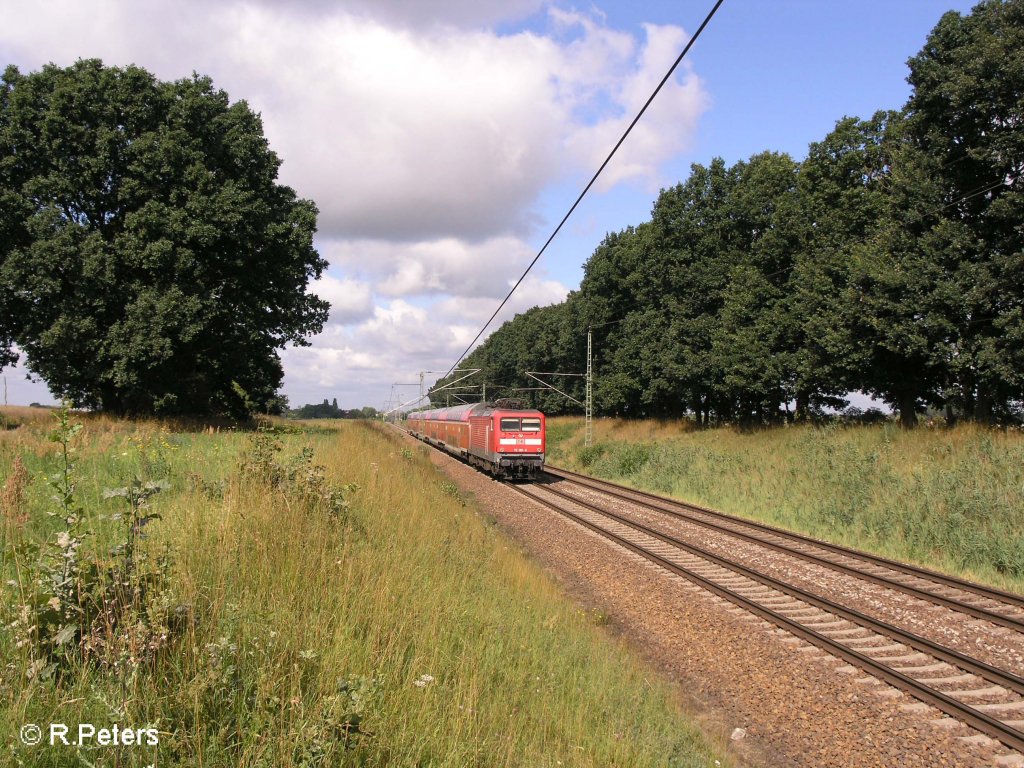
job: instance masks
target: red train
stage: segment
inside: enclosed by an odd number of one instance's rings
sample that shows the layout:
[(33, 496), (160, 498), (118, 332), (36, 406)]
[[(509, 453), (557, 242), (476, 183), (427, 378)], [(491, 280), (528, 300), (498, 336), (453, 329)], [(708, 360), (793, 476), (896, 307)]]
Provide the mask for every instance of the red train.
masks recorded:
[(407, 428), (414, 436), (466, 460), (471, 464), (500, 477), (512, 479), (533, 479), (542, 472), (545, 452), (545, 417), (541, 411), (516, 407), (502, 407), (502, 404), (478, 403), (408, 413), (406, 420)]

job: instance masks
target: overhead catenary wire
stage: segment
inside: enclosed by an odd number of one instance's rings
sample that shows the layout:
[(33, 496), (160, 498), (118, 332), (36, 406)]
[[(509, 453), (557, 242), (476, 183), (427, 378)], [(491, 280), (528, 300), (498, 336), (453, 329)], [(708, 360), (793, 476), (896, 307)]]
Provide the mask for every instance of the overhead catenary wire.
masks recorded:
[(474, 338), (453, 364), (443, 378), (447, 378), (469, 352), (501, 311), (554, 239), (614, 156), (667, 81), (671, 78), (677, 68), (725, 0), (717, 0), (675, 61), (656, 87), (598, 169), (512, 288)]

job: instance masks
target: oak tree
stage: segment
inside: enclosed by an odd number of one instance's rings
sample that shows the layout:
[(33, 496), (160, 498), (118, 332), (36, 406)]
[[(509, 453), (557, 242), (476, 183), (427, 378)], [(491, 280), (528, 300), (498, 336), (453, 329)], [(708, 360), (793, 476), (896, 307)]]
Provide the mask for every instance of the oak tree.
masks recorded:
[(14, 359), (14, 344), (24, 353), (28, 369), (45, 380), (52, 391), (81, 405), (123, 413), (240, 413), (272, 404), (283, 374), (277, 350), (287, 344), (304, 345), (326, 320), (328, 304), (305, 290), (309, 280), (320, 276), (326, 264), (313, 247), (317, 208), (276, 181), (281, 160), (269, 148), (259, 118), (244, 101), (233, 102), (205, 76), (162, 83), (140, 67), (105, 67), (99, 60), (82, 60), (65, 69), (51, 64), (28, 76), (9, 66), (0, 81), (0, 365)]

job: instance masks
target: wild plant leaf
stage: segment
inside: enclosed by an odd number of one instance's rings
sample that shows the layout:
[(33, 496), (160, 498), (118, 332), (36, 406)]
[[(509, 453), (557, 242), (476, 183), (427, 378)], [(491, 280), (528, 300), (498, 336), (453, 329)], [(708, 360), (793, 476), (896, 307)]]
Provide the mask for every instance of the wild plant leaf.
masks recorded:
[(133, 531), (137, 532), (141, 531), (142, 528), (153, 520), (158, 520), (162, 519), (160, 515), (156, 514), (152, 514), (140, 518), (133, 526)]
[(78, 626), (74, 624), (69, 624), (64, 626), (61, 630), (57, 632), (53, 639), (55, 645), (59, 646), (63, 645), (73, 639), (79, 630)]
[(38, 674), (38, 678), (41, 680), (46, 681), (53, 677), (57, 670), (57, 663), (50, 663), (42, 667)]
[(350, 713), (343, 715), (340, 719), (340, 725), (343, 730), (354, 731), (359, 731), (359, 727), (362, 721), (362, 716), (354, 713)]

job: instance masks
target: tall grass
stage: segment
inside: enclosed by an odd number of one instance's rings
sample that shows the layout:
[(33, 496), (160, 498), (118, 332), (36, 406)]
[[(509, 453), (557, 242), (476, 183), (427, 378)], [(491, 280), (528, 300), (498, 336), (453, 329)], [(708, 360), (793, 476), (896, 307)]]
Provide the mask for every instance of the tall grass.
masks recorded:
[(596, 421), (594, 446), (582, 446), (582, 419), (551, 419), (551, 462), (831, 540), (1024, 592), (1024, 435), (968, 425), (951, 430), (937, 429), (902, 430), (894, 425), (793, 427), (747, 432), (725, 428), (696, 432), (684, 423), (630, 422), (609, 419)]
[[(388, 766), (705, 766), (724, 760), (680, 714), (671, 693), (581, 611), (564, 601), (550, 582), (432, 466), (422, 449), (411, 449), (381, 428), (361, 422), (259, 437), (231, 432), (174, 432), (156, 425), (87, 419), (76, 468), (77, 495), (95, 533), (82, 547), (99, 560), (118, 531), (103, 491), (139, 476), (166, 476), (172, 487), (151, 499), (151, 509), (163, 518), (147, 526), (146, 549), (161, 557), (168, 587), (155, 596), (139, 621), (164, 633), (153, 649), (129, 648), (119, 666), (95, 664), (73, 653), (64, 672), (50, 679), (26, 679), (32, 648), (17, 646), (13, 632), (0, 632), (0, 720), (7, 724), (6, 761), (13, 765)], [(4, 543), (4, 605), (10, 613), (22, 602), (35, 551), (56, 536), (42, 477), (57, 458), (43, 423), (27, 423), (0, 445), (0, 487), (12, 473), (19, 456), (33, 479), (19, 502), (29, 520), (14, 524)], [(53, 722), (158, 728), (159, 747), (27, 747), (17, 740), (20, 724)]]

